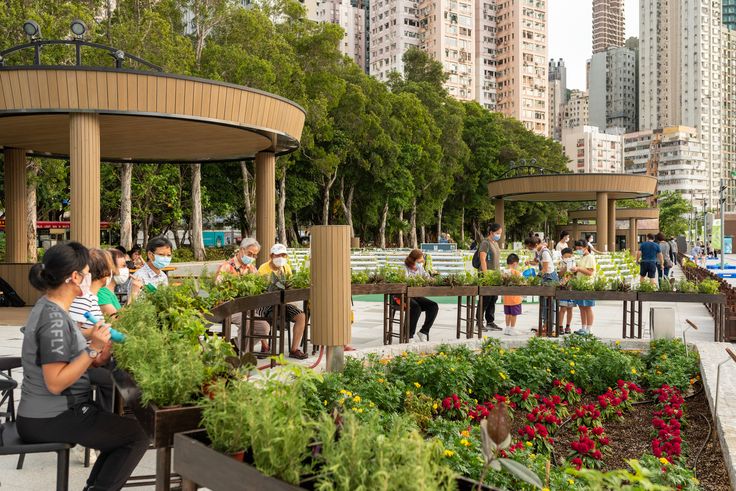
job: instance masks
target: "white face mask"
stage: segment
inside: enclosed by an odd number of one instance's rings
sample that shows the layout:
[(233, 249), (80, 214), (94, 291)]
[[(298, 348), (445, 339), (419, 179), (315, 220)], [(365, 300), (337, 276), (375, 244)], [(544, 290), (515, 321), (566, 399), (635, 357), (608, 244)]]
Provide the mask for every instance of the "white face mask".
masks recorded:
[(128, 281), (130, 274), (129, 268), (125, 267), (121, 267), (118, 271), (118, 274), (113, 276), (113, 279), (116, 284), (121, 285), (125, 284)]
[(90, 273), (86, 273), (81, 283), (79, 284), (80, 292), (77, 296), (81, 297), (89, 295), (91, 286), (91, 282), (92, 282)]
[(279, 257), (275, 257), (277, 258), (273, 258), (273, 263), (276, 267), (280, 268), (286, 265), (287, 263), (287, 258)]

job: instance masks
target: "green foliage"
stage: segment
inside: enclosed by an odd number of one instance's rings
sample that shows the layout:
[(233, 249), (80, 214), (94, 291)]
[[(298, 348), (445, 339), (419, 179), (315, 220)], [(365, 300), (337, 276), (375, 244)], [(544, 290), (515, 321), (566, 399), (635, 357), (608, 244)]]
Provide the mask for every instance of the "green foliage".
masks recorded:
[(361, 285), (370, 283), (370, 276), (368, 272), (364, 271), (351, 271), (351, 284), (359, 284)]
[(504, 279), (502, 273), (499, 271), (493, 270), (482, 272), (478, 272), (477, 284), (480, 286), (500, 286), (504, 284)]
[(698, 293), (698, 286), (694, 282), (684, 279), (682, 279), (676, 282), (676, 291), (684, 293)]
[(255, 274), (236, 275), (225, 273), (220, 276), (219, 282), (215, 283), (213, 278), (205, 278), (203, 284), (206, 288), (209, 295), (207, 301), (210, 306), (215, 306), (221, 303), (237, 298), (258, 295), (267, 291), (269, 284), (268, 277)]
[(659, 216), (659, 220), (661, 232), (667, 236), (677, 236), (684, 235), (688, 229), (688, 215), (692, 210), (692, 204), (684, 198), (681, 193), (668, 191), (658, 194), (657, 203), (660, 211)]
[(203, 351), (202, 358), (205, 368), (205, 380), (211, 380), (228, 374), (232, 367), (227, 360), (228, 357), (235, 357), (236, 355), (233, 345), (222, 337), (217, 335), (205, 335), (205, 339), (202, 346)]
[(662, 292), (673, 292), (674, 290), (674, 286), (673, 282), (666, 278), (661, 278), (659, 282), (659, 288), (658, 290)]
[(650, 341), (650, 351), (643, 358), (647, 368), (643, 373), (643, 379), (647, 386), (652, 389), (667, 385), (675, 387), (684, 392), (697, 380), (699, 369), (699, 358), (697, 353), (691, 350), (686, 354), (684, 343), (679, 339), (663, 339)]
[(703, 280), (698, 284), (698, 289), (699, 293), (710, 294), (718, 294), (720, 291), (721, 283), (717, 280), (711, 278), (707, 278)]
[(397, 283), (399, 284), (408, 282), (407, 281), (406, 273), (404, 267), (397, 267), (385, 266), (380, 268), (376, 271), (371, 273), (369, 283)]
[(591, 278), (587, 277), (576, 277), (578, 276), (572, 278), (567, 282), (567, 286), (572, 290), (579, 291), (595, 291), (595, 286)]
[(302, 289), (309, 288), (311, 284), (311, 274), (310, 269), (305, 267), (300, 269), (292, 274), (287, 280), (287, 288), (294, 289)]
[(651, 293), (659, 291), (659, 287), (656, 283), (652, 281), (645, 280), (640, 282), (637, 287), (636, 291), (643, 293)]
[(571, 475), (575, 477), (585, 489), (593, 489), (609, 491), (627, 490), (625, 491), (643, 490), (664, 491), (672, 489), (680, 489), (694, 491), (700, 489), (693, 472), (680, 464), (664, 464), (658, 459), (652, 455), (646, 454), (639, 460), (632, 459), (627, 462), (631, 470), (621, 469), (605, 472), (587, 469), (576, 470), (571, 468), (566, 471)]

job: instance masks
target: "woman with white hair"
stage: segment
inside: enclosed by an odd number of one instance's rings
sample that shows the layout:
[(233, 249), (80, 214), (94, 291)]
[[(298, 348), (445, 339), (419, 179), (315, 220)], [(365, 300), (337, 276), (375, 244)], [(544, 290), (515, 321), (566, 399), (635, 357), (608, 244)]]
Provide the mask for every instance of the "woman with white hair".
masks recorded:
[[(218, 269), (215, 280), (217, 284), (221, 281), (224, 274), (236, 275), (257, 274), (258, 270), (255, 265), (257, 257), (261, 247), (256, 239), (249, 237), (241, 241), (240, 247), (234, 256), (224, 262)], [(253, 329), (256, 335), (261, 336), (267, 336), (270, 332), (270, 327), (269, 323), (263, 320), (254, 320), (249, 323), (253, 325)], [(242, 326), (242, 313), (237, 313), (231, 316), (231, 323), (238, 326)], [(261, 352), (269, 352), (269, 347), (268, 340), (264, 338), (261, 341)], [(245, 330), (246, 336), (251, 332), (250, 325), (248, 325)]]

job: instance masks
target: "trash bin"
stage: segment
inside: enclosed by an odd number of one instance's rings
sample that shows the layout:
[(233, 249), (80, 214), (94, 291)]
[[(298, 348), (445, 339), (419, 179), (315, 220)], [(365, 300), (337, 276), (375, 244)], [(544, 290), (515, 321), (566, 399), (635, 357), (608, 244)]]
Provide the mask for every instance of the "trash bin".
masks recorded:
[(650, 335), (652, 339), (673, 339), (675, 336), (676, 314), (675, 309), (671, 307), (650, 307), (649, 316)]

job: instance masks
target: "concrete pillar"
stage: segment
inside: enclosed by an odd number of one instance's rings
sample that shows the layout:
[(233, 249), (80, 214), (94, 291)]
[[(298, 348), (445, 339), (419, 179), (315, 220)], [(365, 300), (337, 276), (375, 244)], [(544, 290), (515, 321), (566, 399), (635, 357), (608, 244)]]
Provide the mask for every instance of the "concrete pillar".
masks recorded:
[(581, 239), (578, 235), (578, 226), (577, 219), (573, 219), (572, 221), (571, 236), (571, 241), (573, 245), (575, 241)]
[(258, 265), (268, 261), (270, 250), (276, 241), (276, 211), (275, 174), (276, 158), (274, 152), (259, 152), (255, 158), (256, 186), (256, 237), (261, 245), (261, 250), (258, 257)]
[(596, 194), (597, 205), (596, 224), (596, 230), (597, 234), (596, 245), (597, 250), (602, 251), (606, 251), (608, 246), (608, 193), (604, 192), (600, 192)]
[(27, 252), (27, 224), (26, 201), (26, 149), (4, 148), (4, 157), (5, 217), (6, 252), (5, 263), (24, 263), (28, 261)]
[[(327, 226), (323, 225), (311, 227), (311, 306), (312, 340), (313, 344), (327, 347), (328, 358), (328, 369), (340, 370), (343, 364), (341, 360), (342, 354), (341, 348), (350, 343), (351, 339), (351, 277), (350, 254), (350, 227), (346, 225)], [(341, 349), (332, 349), (337, 346)]]
[(69, 117), (70, 129), (70, 178), (71, 182), (70, 211), (70, 232), (71, 240), (79, 242), (88, 247), (93, 248), (99, 247), (100, 241), (100, 134), (99, 115), (91, 113), (71, 113)]
[[(505, 236), (504, 211), (504, 202), (502, 198), (498, 198), (494, 200), (495, 208), (495, 214), (494, 221), (499, 224), (502, 228), (502, 234), (500, 242), (499, 240), (500, 247), (504, 247), (505, 241)], [(487, 231), (483, 231), (484, 234)]]
[(629, 244), (629, 249), (632, 254), (636, 254), (638, 247), (638, 240), (637, 219), (635, 218), (629, 218), (629, 236), (628, 240)]
[(616, 250), (616, 200), (609, 200), (608, 203), (608, 251), (613, 252)]

